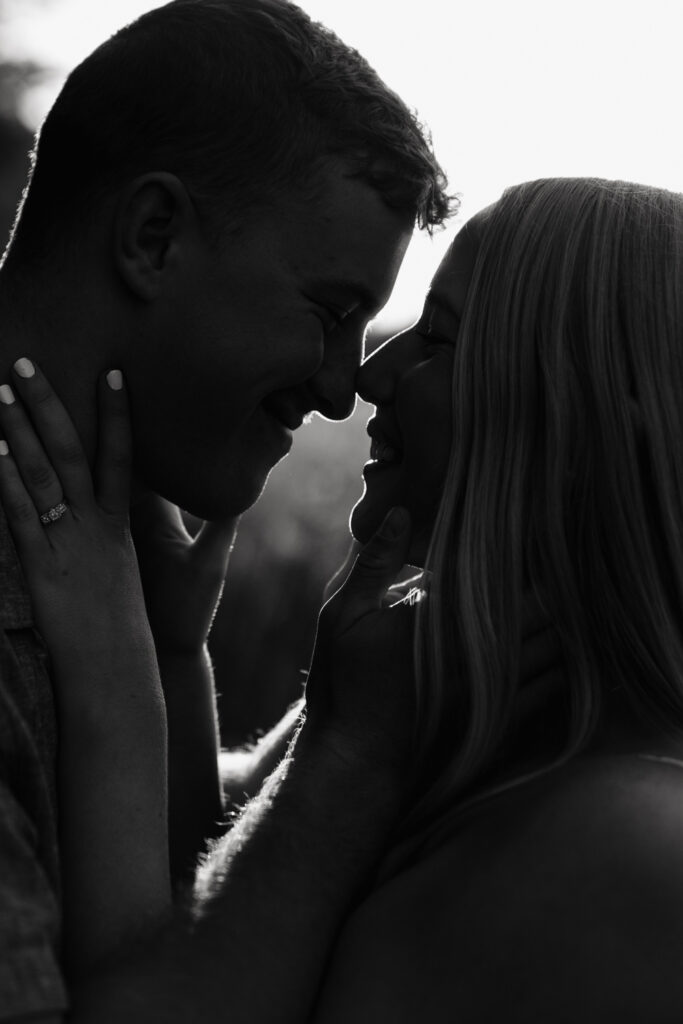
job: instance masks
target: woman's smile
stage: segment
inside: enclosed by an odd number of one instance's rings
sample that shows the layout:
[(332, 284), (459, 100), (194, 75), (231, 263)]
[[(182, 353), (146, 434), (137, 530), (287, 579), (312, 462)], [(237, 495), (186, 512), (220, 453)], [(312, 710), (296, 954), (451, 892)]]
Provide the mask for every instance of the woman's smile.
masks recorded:
[(367, 423), (367, 432), (371, 439), (370, 454), (371, 463), (366, 463), (365, 469), (373, 465), (390, 466), (402, 462), (402, 449), (400, 445), (380, 421), (376, 415)]
[(363, 543), (367, 541), (392, 506), (403, 505), (410, 511), (413, 524), (414, 542), (411, 552), (412, 564), (422, 564), (441, 495), (450, 453), (452, 436), (452, 385), (455, 344), (476, 252), (473, 232), (468, 226), (459, 233), (437, 271), (426, 299), (422, 315), (416, 324), (387, 342), (365, 361), (358, 374), (357, 389), (362, 399), (375, 405), (377, 411), (368, 424), (367, 431), (371, 439), (370, 458), (363, 470), (366, 491), (352, 512), (351, 526), (354, 536)]

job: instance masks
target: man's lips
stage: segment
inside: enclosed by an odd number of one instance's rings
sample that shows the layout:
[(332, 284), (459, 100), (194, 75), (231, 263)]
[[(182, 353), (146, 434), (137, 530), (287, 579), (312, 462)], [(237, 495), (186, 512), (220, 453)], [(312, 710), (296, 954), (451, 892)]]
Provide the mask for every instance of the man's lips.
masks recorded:
[(291, 404), (282, 402), (277, 402), (267, 398), (263, 403), (263, 407), (267, 413), (291, 431), (298, 429), (302, 424), (305, 417), (310, 410), (303, 410)]

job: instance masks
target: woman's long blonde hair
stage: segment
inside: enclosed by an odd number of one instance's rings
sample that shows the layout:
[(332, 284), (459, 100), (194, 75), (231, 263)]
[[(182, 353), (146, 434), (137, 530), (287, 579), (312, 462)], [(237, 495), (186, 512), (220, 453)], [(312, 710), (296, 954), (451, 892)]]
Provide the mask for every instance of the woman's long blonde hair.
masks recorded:
[(683, 195), (624, 182), (593, 179), (549, 179), (509, 188), (490, 213), (477, 256), (454, 359), (453, 406), (454, 439), (447, 478), (426, 567), (431, 575), (429, 599), (419, 606), (417, 756), (427, 782), (410, 818), (414, 824), (428, 822), (444, 808), (461, 805), (485, 778), (507, 738), (519, 698), (520, 643), (523, 593), (533, 592), (560, 636), (566, 664), (567, 688), (563, 743), (541, 771), (583, 749), (596, 729), (605, 686), (619, 686), (635, 711), (663, 729), (683, 731)]

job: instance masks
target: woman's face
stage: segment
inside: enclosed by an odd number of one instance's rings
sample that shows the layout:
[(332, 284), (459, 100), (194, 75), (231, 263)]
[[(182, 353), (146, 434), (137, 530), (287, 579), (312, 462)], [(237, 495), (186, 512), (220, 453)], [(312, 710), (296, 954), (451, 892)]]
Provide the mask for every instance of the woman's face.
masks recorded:
[(409, 560), (413, 565), (423, 565), (441, 494), (450, 453), (452, 432), (452, 382), (454, 349), (486, 210), (476, 216), (459, 232), (436, 272), (420, 318), (415, 325), (387, 342), (362, 364), (357, 377), (357, 390), (361, 398), (376, 405), (376, 413), (367, 425), (371, 440), (371, 461), (364, 466), (365, 493), (352, 511), (351, 529), (355, 539), (366, 543), (392, 506), (401, 505), (410, 510), (413, 528)]

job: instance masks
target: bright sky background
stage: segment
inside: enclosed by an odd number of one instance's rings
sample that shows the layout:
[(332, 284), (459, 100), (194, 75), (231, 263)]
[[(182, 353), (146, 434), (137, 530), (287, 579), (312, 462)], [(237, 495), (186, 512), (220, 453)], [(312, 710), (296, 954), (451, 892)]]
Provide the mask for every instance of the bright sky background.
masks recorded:
[[(681, 0), (424, 0), (300, 0), (301, 6), (358, 49), (431, 128), (437, 154), (462, 202), (461, 214), (443, 234), (415, 239), (382, 322), (387, 326), (410, 322), (418, 314), (427, 284), (445, 248), (462, 221), (497, 198), (506, 185), (543, 176), (591, 175), (628, 179), (683, 191), (683, 141), (680, 130), (683, 65), (681, 54)], [(34, 0), (11, 0), (1, 48), (18, 57), (31, 56), (56, 68), (57, 76), (30, 96), (24, 115), (32, 128), (41, 120), (67, 71), (113, 30), (158, 3), (145, 0)]]

